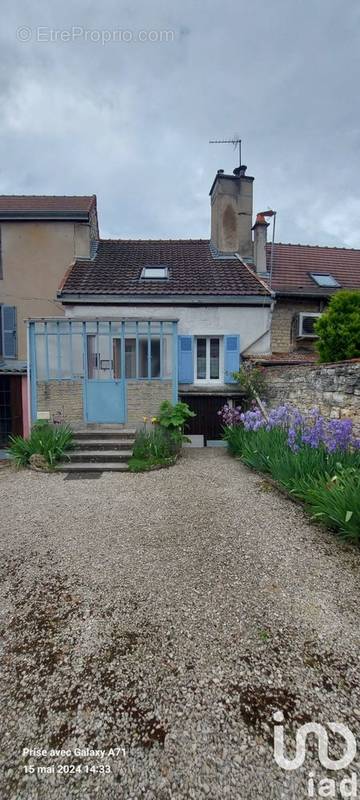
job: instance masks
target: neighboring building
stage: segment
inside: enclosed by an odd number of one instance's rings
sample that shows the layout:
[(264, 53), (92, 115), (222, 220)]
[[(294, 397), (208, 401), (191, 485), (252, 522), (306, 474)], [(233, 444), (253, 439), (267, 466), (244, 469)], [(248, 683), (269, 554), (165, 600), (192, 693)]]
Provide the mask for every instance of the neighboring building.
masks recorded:
[(56, 298), (56, 291), (65, 270), (74, 259), (89, 258), (91, 251), (91, 242), (99, 238), (95, 196), (78, 197), (42, 196), (0, 196), (0, 446), (6, 444), (9, 434), (26, 432), (28, 419), (26, 378), (27, 341), (25, 320), (31, 317), (47, 317), (63, 315), (63, 310)]
[(140, 424), (144, 416), (156, 415), (162, 399), (178, 400), (178, 396), (190, 403), (198, 413), (190, 433), (216, 439), (219, 435), (218, 408), (228, 399), (236, 401), (238, 390), (231, 374), (239, 368), (242, 354), (269, 354), (273, 295), (254, 267), (252, 232), (253, 197), (253, 178), (246, 175), (246, 167), (240, 167), (231, 176), (218, 171), (211, 189), (211, 240), (100, 240), (92, 257), (77, 259), (67, 272), (58, 292), (58, 300), (64, 307), (67, 321), (57, 323), (36, 321), (31, 324), (32, 372), (32, 418), (61, 416), (71, 422)]
[(315, 359), (315, 348), (316, 336), (314, 332), (314, 322), (326, 307), (331, 296), (341, 289), (360, 289), (360, 250), (295, 244), (279, 244), (274, 245), (271, 278), (271, 244), (267, 245), (268, 282), (276, 294), (276, 302), (272, 319), (272, 352), (274, 357), (279, 354), (292, 354), (292, 360)]

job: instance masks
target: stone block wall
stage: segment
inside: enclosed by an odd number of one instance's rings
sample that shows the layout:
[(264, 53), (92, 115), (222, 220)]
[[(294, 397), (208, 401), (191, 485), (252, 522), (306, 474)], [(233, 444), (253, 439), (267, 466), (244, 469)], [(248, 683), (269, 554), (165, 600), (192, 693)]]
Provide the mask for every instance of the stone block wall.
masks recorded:
[(299, 299), (277, 298), (272, 317), (272, 330), (271, 334), (272, 348), (272, 353), (280, 353), (289, 352), (300, 348), (305, 349), (314, 349), (314, 340), (291, 340), (292, 323), (295, 315), (301, 312), (307, 312), (311, 313), (321, 311), (321, 301), (317, 299)]
[(136, 425), (143, 422), (143, 417), (146, 416), (150, 418), (158, 414), (160, 403), (164, 400), (168, 400), (172, 401), (172, 381), (133, 381), (129, 380), (127, 383), (127, 396), (128, 418), (128, 423)]
[(82, 381), (64, 380), (51, 380), (47, 382), (38, 382), (37, 387), (37, 412), (50, 412), (50, 421), (56, 415), (61, 415), (66, 423), (77, 422), (83, 422), (83, 385)]
[(360, 359), (352, 361), (335, 364), (290, 366), (270, 366), (266, 368), (266, 377), (269, 389), (269, 402), (271, 406), (288, 402), (299, 407), (302, 411), (315, 407), (320, 408), (322, 414), (328, 418), (337, 419), (346, 417), (353, 419), (355, 432), (360, 436)]

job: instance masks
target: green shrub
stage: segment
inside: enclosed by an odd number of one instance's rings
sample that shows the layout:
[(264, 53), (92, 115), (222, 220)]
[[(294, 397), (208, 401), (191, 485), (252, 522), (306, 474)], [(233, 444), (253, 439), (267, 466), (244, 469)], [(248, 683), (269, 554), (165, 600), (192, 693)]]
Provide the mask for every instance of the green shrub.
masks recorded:
[(317, 348), (322, 362), (333, 362), (360, 357), (360, 291), (338, 291), (331, 299), (328, 308), (315, 324), (315, 331), (319, 337)]
[(244, 361), (239, 371), (233, 373), (233, 378), (238, 384), (240, 388), (244, 393), (244, 397), (245, 405), (258, 396), (263, 399), (267, 396), (267, 384), (265, 374), (265, 368), (248, 361)]
[(190, 409), (187, 403), (179, 402), (174, 405), (169, 401), (164, 400), (160, 406), (160, 411), (158, 419), (159, 425), (171, 431), (179, 431), (183, 432), (186, 422), (191, 418), (197, 415)]
[(64, 425), (60, 426), (54, 426), (45, 422), (43, 423), (36, 423), (31, 430), (30, 436), (26, 439), (20, 436), (14, 436), (10, 437), (10, 445), (9, 450), (12, 457), (18, 466), (26, 466), (29, 462), (32, 455), (37, 454), (41, 454), (46, 460), (49, 466), (53, 466), (58, 461), (62, 458), (66, 451), (73, 446), (73, 434), (70, 428)]

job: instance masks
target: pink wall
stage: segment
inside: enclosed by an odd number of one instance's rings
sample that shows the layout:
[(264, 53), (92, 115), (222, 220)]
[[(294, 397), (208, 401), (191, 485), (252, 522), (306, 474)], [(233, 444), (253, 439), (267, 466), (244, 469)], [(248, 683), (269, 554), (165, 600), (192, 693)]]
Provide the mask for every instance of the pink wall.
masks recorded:
[(26, 437), (30, 434), (29, 413), (28, 383), (26, 375), (23, 375), (21, 381), (22, 406), (23, 428), (23, 436)]

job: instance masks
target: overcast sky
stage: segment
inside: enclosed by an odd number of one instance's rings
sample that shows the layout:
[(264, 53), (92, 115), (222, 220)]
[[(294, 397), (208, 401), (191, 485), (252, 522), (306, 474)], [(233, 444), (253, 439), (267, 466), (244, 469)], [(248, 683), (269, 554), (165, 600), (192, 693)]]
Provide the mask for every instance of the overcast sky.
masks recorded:
[[(103, 0), (99, 5), (90, 0), (2, 0), (1, 35), (0, 194), (97, 194), (102, 236), (146, 238), (209, 237), (209, 189), (218, 167), (231, 172), (238, 158), (230, 145), (208, 145), (209, 138), (232, 138), (236, 132), (243, 140), (243, 160), (248, 166), (248, 174), (254, 175), (254, 212), (271, 207), (277, 211), (277, 240), (308, 243), (360, 247), (360, 113), (358, 90), (360, 75), (360, 0), (204, 0)], [(139, 32), (152, 40), (139, 42)]]

